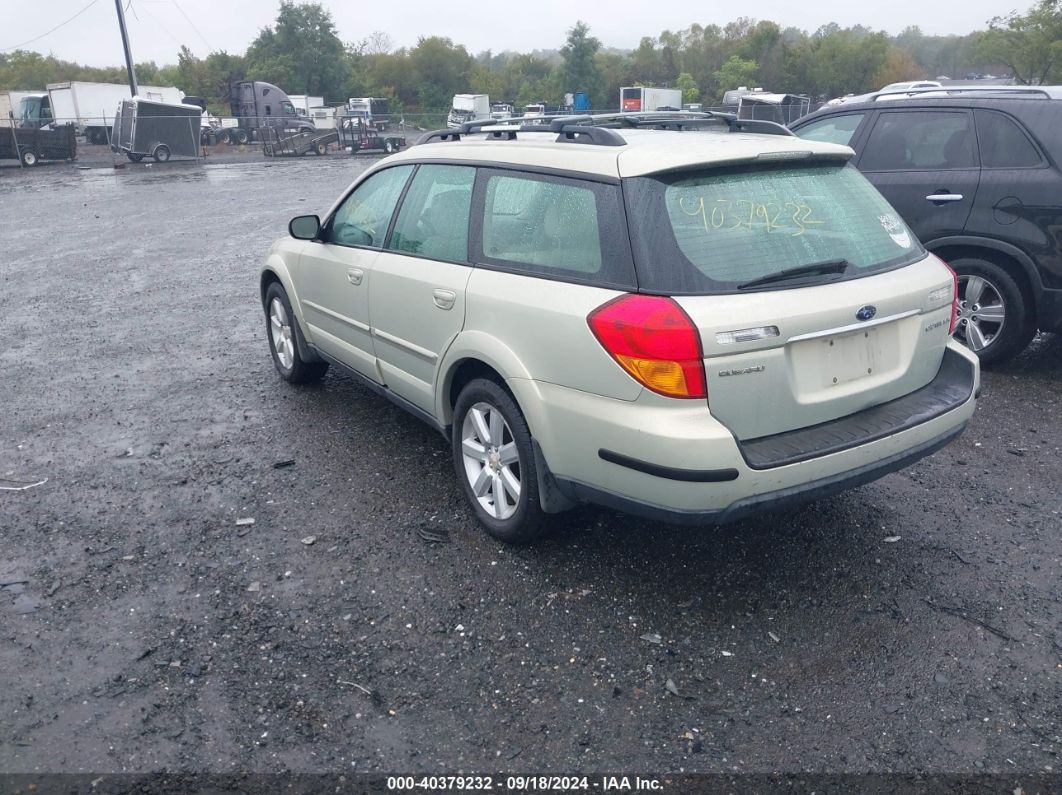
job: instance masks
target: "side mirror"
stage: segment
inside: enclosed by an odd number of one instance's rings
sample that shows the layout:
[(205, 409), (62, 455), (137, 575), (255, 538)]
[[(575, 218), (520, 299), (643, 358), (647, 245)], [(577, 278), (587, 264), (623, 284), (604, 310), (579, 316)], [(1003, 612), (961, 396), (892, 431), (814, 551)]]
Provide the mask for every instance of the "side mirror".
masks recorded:
[(289, 223), (289, 233), (293, 238), (301, 240), (315, 240), (319, 236), (321, 229), (321, 225), (320, 218), (316, 215), (305, 215), (293, 218)]

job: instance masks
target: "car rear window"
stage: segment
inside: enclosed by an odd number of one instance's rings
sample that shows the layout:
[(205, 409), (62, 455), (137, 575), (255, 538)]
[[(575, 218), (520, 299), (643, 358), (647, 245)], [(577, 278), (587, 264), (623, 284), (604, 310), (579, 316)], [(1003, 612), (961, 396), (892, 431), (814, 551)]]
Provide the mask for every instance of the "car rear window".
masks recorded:
[(894, 209), (854, 167), (833, 163), (718, 170), (630, 179), (627, 184), (628, 214), (640, 289), (653, 292), (696, 294), (735, 291), (740, 284), (796, 267), (844, 259), (852, 265), (842, 278), (853, 278), (913, 262), (925, 254), (923, 248)]

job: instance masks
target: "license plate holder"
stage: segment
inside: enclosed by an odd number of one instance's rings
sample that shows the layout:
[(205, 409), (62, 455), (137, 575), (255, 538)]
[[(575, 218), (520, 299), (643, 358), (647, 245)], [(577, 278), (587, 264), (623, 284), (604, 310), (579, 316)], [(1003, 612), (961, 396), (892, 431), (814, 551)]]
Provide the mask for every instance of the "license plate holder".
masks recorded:
[(820, 347), (820, 355), (822, 382), (823, 387), (834, 387), (872, 376), (879, 368), (880, 350), (880, 328), (873, 327), (846, 334), (824, 338), (815, 341)]

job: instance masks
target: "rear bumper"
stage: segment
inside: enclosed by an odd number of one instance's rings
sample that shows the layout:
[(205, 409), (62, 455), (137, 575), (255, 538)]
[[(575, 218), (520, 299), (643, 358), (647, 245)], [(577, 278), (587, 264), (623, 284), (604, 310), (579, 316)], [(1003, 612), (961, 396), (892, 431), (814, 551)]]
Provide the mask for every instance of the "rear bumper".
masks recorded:
[(720, 510), (682, 510), (640, 501), (609, 492), (581, 483), (558, 479), (558, 485), (565, 494), (576, 501), (596, 504), (654, 520), (687, 525), (716, 525), (735, 521), (754, 515), (782, 510), (813, 500), (824, 498), (883, 477), (941, 449), (959, 436), (965, 426), (965, 422), (960, 426), (904, 452), (840, 474), (741, 499)]
[(689, 524), (721, 523), (823, 497), (874, 480), (936, 451), (958, 436), (973, 413), (978, 385), (977, 359), (956, 343), (950, 341), (938, 376), (926, 387), (894, 401), (822, 425), (741, 443), (701, 405), (643, 396), (632, 402), (611, 400), (547, 384), (516, 380), (510, 382), (522, 407), (535, 406), (529, 423), (559, 489), (571, 500), (600, 504), (651, 518)]

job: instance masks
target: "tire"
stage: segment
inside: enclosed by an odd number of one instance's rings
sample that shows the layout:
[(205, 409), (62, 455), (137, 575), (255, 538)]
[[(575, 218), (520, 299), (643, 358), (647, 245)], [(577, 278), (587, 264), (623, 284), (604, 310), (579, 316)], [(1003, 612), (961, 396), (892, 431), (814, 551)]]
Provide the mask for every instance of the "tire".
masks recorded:
[(38, 164), (39, 160), (35, 151), (31, 149), (24, 149), (20, 155), (20, 159), (23, 165), (27, 167), (32, 167)]
[(978, 355), (982, 364), (986, 366), (1003, 363), (1017, 356), (1029, 343), (1036, 331), (1035, 315), (1020, 286), (1008, 272), (993, 262), (976, 258), (959, 258), (949, 263), (958, 276), (960, 305), (954, 337)]
[(386, 140), (384, 144), (384, 150), (388, 155), (396, 151), (394, 144), (391, 140)]
[[(249, 137), (248, 132), (244, 129), (240, 128), (235, 133), (235, 139), (237, 144), (243, 145), (248, 143)], [(230, 132), (230, 141), (233, 135)]]
[(329, 366), (327, 362), (313, 362), (304, 360), (300, 353), (300, 347), (305, 347), (305, 342), (286, 293), (279, 283), (273, 282), (266, 291), (265, 302), (265, 313), (267, 336), (273, 361), (279, 375), (290, 383), (310, 383), (319, 381), (325, 374)]
[(152, 152), (152, 156), (156, 163), (161, 163), (166, 162), (170, 159), (171, 153), (169, 147), (164, 144), (158, 144)]
[[(462, 389), (455, 406), (452, 442), (453, 459), (458, 481), (478, 520), (493, 537), (509, 544), (527, 544), (537, 539), (543, 532), (546, 518), (539, 503), (537, 472), (530, 432), (521, 411), (510, 394), (496, 382), (488, 379), (474, 379)], [(495, 499), (495, 490), (502, 496), (500, 501)], [(513, 489), (519, 491), (514, 500)]]
[(316, 155), (321, 156), (325, 155), (327, 151), (327, 144), (323, 143), (318, 143), (315, 147), (315, 151)]
[(130, 152), (126, 154), (128, 158), (131, 162), (138, 163), (142, 161), (145, 155), (138, 153), (134, 153)]

